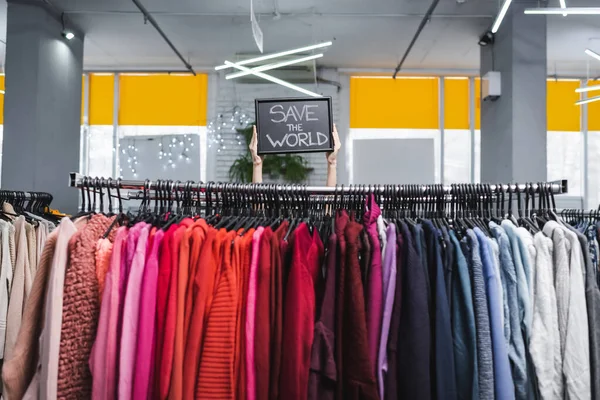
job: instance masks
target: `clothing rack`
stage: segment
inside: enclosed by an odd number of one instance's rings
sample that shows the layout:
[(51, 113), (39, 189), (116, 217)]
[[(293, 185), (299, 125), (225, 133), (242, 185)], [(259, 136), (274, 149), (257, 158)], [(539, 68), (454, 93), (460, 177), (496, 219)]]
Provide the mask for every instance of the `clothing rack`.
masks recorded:
[(188, 191), (204, 193), (208, 191), (213, 193), (228, 192), (243, 192), (262, 193), (274, 191), (284, 193), (295, 193), (307, 195), (366, 194), (371, 193), (384, 194), (389, 190), (401, 191), (405, 188), (420, 191), (423, 195), (434, 189), (443, 188), (444, 194), (451, 195), (458, 189), (468, 190), (478, 188), (484, 188), (494, 193), (524, 193), (528, 190), (537, 192), (543, 187), (553, 194), (564, 194), (568, 192), (568, 180), (561, 180), (548, 182), (525, 184), (491, 184), (429, 185), (339, 185), (334, 187), (320, 186), (269, 184), (238, 184), (234, 183), (196, 182), (137, 180), (131, 180), (91, 177), (84, 176), (78, 173), (71, 173), (69, 179), (69, 187), (96, 189), (118, 189), (144, 191), (156, 190), (161, 191)]
[(23, 191), (8, 190), (0, 189), (0, 205), (4, 202), (10, 202), (13, 206), (17, 205), (26, 206), (34, 205), (41, 207), (46, 207), (50, 205), (53, 200), (53, 196), (49, 193), (45, 192)]

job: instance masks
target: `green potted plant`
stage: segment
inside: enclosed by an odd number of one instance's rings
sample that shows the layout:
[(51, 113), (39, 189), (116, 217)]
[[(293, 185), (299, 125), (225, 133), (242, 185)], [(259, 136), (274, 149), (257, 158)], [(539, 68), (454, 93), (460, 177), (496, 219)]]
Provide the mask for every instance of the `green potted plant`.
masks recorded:
[[(307, 161), (302, 157), (294, 154), (274, 155), (270, 154), (264, 158), (263, 165), (263, 175), (275, 180), (281, 180), (291, 183), (300, 183), (306, 180), (313, 169), (309, 167)], [(245, 138), (245, 153), (233, 162), (229, 170), (229, 179), (232, 181), (246, 183), (252, 182), (252, 176), (253, 164), (251, 155), (248, 146), (252, 138), (253, 130), (253, 124), (249, 124), (246, 128), (236, 130)]]

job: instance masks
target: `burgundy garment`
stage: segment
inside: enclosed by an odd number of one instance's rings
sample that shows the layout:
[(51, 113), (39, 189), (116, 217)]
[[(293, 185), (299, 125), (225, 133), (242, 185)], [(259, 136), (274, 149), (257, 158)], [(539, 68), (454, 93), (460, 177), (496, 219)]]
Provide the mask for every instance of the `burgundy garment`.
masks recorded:
[(345, 229), (348, 223), (349, 219), (347, 212), (342, 210), (337, 213), (335, 221), (334, 228), (338, 243), (337, 250), (338, 273), (337, 277), (338, 285), (336, 304), (335, 323), (335, 338), (336, 336), (335, 349), (338, 384), (336, 390), (336, 399), (343, 400), (343, 388), (342, 384), (344, 377), (342, 346), (344, 332), (343, 331), (345, 297), (346, 253), (346, 248)]
[(314, 328), (314, 338), (312, 346), (311, 361), (311, 367), (309, 375), (309, 379), (308, 398), (316, 400), (331, 400), (335, 399), (335, 393), (337, 382), (337, 374), (334, 351), (335, 347), (335, 314), (336, 280), (336, 250), (337, 238), (335, 233), (329, 236), (325, 286), (321, 307), (321, 312), (320, 317)]
[(344, 333), (342, 345), (342, 361), (344, 365), (344, 374), (341, 382), (342, 390), (342, 398), (346, 400), (358, 399), (362, 400), (373, 399), (379, 399), (377, 382), (375, 378), (374, 367), (370, 355), (364, 300), (363, 294), (363, 286), (360, 271), (359, 259), (360, 243), (359, 235), (362, 229), (362, 225), (350, 220), (345, 229), (346, 247), (346, 266), (344, 288), (344, 302), (343, 317), (341, 329)]
[(376, 369), (383, 313), (383, 283), (382, 264), (381, 247), (377, 225), (377, 218), (381, 215), (381, 211), (375, 201), (374, 194), (371, 193), (366, 200), (366, 210), (363, 221), (371, 243), (371, 265), (367, 280), (368, 284), (367, 289), (366, 304), (367, 310), (366, 315), (368, 336), (369, 354), (374, 375)]
[(313, 340), (316, 304), (315, 293), (315, 285), (323, 257), (323, 245), (316, 230), (311, 234), (306, 223), (301, 223), (294, 232), (294, 242), (292, 248), (293, 256), (286, 289), (284, 306), (285, 316), (283, 323), (283, 350), (280, 377), (280, 398), (292, 400), (305, 400), (307, 396), (311, 348)]
[(396, 281), (395, 294), (391, 320), (390, 329), (387, 347), (388, 357), (388, 370), (385, 379), (385, 400), (395, 400), (399, 398), (397, 383), (398, 381), (398, 362), (397, 357), (398, 339), (402, 302), (402, 270), (404, 257), (404, 239), (397, 231), (396, 242), (397, 259), (396, 266)]
[(259, 244), (259, 260), (257, 270), (257, 279), (256, 292), (254, 352), (256, 399), (267, 399), (269, 395), (269, 386), (271, 354), (270, 355), (271, 331), (271, 308), (273, 303), (271, 303), (271, 270), (272, 266), (271, 257), (271, 241), (274, 234), (271, 228), (267, 227), (263, 232)]
[(360, 263), (361, 267), (361, 275), (365, 291), (364, 296), (367, 297), (367, 292), (366, 294), (369, 272), (370, 268), (372, 259), (371, 246), (370, 242), (369, 235), (364, 229), (360, 234), (361, 244), (362, 246)]
[(282, 263), (282, 260), (280, 243), (287, 232), (289, 225), (288, 221), (284, 221), (274, 233), (271, 237), (271, 299), (270, 306), (271, 314), (270, 321), (271, 333), (271, 364), (269, 382), (269, 399), (276, 400), (279, 398), (279, 383), (281, 359), (282, 347), (283, 311)]

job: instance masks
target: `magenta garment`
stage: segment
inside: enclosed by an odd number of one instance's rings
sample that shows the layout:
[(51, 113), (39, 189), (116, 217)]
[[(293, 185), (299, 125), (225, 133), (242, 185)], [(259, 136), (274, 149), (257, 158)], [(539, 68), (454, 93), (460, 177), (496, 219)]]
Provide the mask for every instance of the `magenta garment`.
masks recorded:
[(256, 305), (257, 283), (257, 273), (258, 267), (260, 239), (264, 231), (264, 227), (258, 227), (253, 235), (252, 251), (248, 289), (246, 321), (246, 383), (247, 387), (246, 400), (256, 400), (256, 380), (255, 357), (255, 327)]
[(380, 344), (377, 365), (377, 375), (380, 398), (384, 399), (384, 384), (385, 378), (384, 374), (388, 372), (387, 348), (391, 319), (395, 297), (396, 285), (397, 264), (396, 263), (397, 259), (396, 228), (394, 224), (390, 224), (387, 228), (386, 234), (387, 238), (386, 250), (384, 258), (383, 273), (383, 288), (384, 302)]
[(124, 304), (122, 329), (118, 391), (120, 400), (128, 400), (132, 398), (133, 392), (133, 384), (136, 352), (138, 333), (139, 311), (142, 286), (142, 280), (144, 273), (145, 260), (147, 241), (150, 229), (150, 225), (142, 222), (137, 225), (140, 225), (139, 234), (131, 264), (127, 285)]
[(154, 382), (153, 376), (154, 372), (154, 358), (156, 335), (156, 326), (155, 322), (156, 312), (156, 292), (158, 279), (159, 251), (164, 234), (163, 230), (159, 229), (154, 236), (152, 248), (145, 265), (142, 286), (139, 315), (137, 345), (136, 351), (134, 379), (134, 399), (150, 399)]
[(383, 309), (383, 284), (382, 269), (381, 248), (376, 221), (381, 213), (380, 209), (375, 201), (374, 195), (370, 194), (366, 201), (366, 210), (363, 220), (371, 245), (372, 258), (367, 280), (366, 309), (366, 317), (369, 352), (374, 375), (377, 376), (377, 358), (379, 350)]
[(92, 400), (111, 400), (117, 397), (117, 378), (116, 369), (118, 357), (117, 342), (117, 329), (119, 312), (119, 289), (121, 260), (128, 234), (128, 229), (122, 226), (116, 232), (110, 266), (105, 279), (105, 285), (96, 337), (89, 360), (89, 366), (93, 377)]
[[(123, 313), (125, 296), (131, 263), (135, 252), (135, 248), (139, 236), (139, 232), (141, 228), (141, 224), (137, 224), (128, 230), (127, 239), (123, 248), (120, 267), (119, 296), (117, 330), (117, 336), (119, 339), (117, 342), (117, 348), (118, 356), (120, 353), (120, 349), (121, 343), (120, 339), (122, 335)], [(119, 374), (119, 362), (117, 362), (117, 377)]]

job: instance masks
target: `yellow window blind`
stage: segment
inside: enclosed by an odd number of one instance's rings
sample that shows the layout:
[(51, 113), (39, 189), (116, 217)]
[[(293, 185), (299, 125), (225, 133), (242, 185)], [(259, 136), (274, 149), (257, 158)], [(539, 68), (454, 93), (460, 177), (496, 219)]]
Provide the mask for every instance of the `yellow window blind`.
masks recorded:
[(173, 126), (206, 126), (207, 102), (207, 74), (196, 75), (152, 74), (150, 75), (121, 75), (119, 85), (120, 98), (119, 111), (119, 125), (150, 125)]
[(580, 85), (578, 81), (565, 81), (547, 80), (547, 131), (580, 131), (580, 107), (574, 104), (579, 100), (579, 94), (574, 91)]
[(438, 78), (399, 77), (395, 80), (387, 77), (352, 77), (350, 81), (350, 128), (378, 128), (383, 129), (388, 128), (411, 129), (439, 129), (438, 102), (439, 95), (438, 86)]
[(113, 117), (114, 111), (114, 74), (90, 74), (89, 79), (89, 125), (113, 125), (114, 121)]
[(446, 129), (469, 130), (469, 82), (468, 78), (444, 78), (444, 128)]
[[(0, 124), (3, 124), (4, 114), (3, 116), (4, 106), (4, 94), (0, 94)], [(5, 75), (3, 74), (1, 75), (0, 76), (0, 88), (1, 90), (5, 90)]]
[(475, 78), (475, 127), (476, 131), (481, 129), (481, 82), (480, 78)]
[[(600, 101), (595, 101), (597, 102), (587, 103), (588, 109), (588, 131), (600, 131)], [(598, 94), (594, 94), (594, 92), (590, 92), (592, 93), (588, 93), (588, 97), (594, 97)]]

